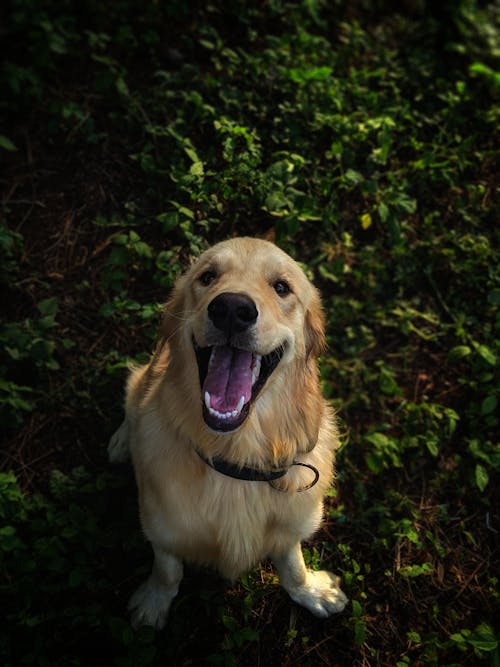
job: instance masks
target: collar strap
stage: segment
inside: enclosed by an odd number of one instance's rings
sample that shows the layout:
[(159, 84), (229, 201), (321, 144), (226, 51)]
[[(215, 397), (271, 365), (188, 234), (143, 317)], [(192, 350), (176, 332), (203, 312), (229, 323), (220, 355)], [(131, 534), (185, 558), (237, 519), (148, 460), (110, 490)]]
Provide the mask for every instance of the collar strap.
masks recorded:
[(266, 472), (258, 469), (245, 466), (242, 467), (231, 463), (221, 458), (217, 457), (210, 459), (204, 457), (201, 453), (195, 450), (199, 457), (209, 466), (216, 471), (222, 474), (238, 480), (249, 481), (269, 482), (281, 478), (288, 472), (289, 468), (279, 470), (275, 470)]
[[(205, 458), (199, 451), (195, 450), (202, 461), (217, 472), (226, 476), (243, 481), (248, 481), (269, 482), (274, 489), (281, 491), (279, 487), (274, 486), (272, 482), (286, 475), (290, 468), (266, 472), (246, 466), (241, 467), (231, 463), (219, 457), (211, 459)], [(305, 491), (310, 489), (318, 482), (320, 475), (317, 468), (309, 464), (294, 461), (291, 466), (301, 466), (309, 469), (313, 472), (314, 476), (313, 480), (308, 484), (298, 489), (297, 492)]]

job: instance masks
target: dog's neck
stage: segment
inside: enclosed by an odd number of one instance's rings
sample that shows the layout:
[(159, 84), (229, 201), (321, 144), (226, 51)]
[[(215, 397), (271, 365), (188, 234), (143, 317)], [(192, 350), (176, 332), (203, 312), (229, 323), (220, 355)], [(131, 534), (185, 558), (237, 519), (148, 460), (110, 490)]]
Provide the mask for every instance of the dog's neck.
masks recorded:
[(281, 469), (274, 469), (269, 471), (265, 471), (247, 466), (240, 466), (232, 463), (220, 457), (215, 457), (211, 459), (204, 457), (200, 452), (195, 450), (199, 457), (209, 466), (216, 471), (226, 476), (243, 481), (260, 481), (269, 482), (283, 477), (288, 471), (289, 467)]
[(216, 457), (212, 459), (205, 458), (201, 453), (195, 450), (201, 460), (218, 473), (241, 481), (264, 482), (269, 482), (277, 491), (282, 489), (273, 485), (272, 482), (285, 476), (292, 466), (301, 466), (310, 469), (314, 474), (314, 478), (312, 482), (295, 490), (299, 492), (305, 491), (313, 487), (319, 481), (319, 471), (313, 465), (295, 461), (289, 466), (283, 469), (276, 469), (265, 471), (247, 466), (239, 466), (228, 461), (220, 457)]

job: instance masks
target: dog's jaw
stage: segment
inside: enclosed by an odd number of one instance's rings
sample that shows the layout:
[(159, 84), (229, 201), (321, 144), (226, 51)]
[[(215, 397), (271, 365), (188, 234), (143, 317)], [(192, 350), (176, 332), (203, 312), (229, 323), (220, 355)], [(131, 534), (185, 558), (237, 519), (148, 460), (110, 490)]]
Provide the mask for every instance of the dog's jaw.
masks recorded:
[[(193, 343), (198, 364), (201, 393), (203, 417), (206, 424), (211, 430), (218, 432), (233, 432), (241, 426), (249, 415), (251, 406), (282, 358), (284, 350), (284, 344), (265, 356), (257, 353), (226, 345), (216, 345), (208, 347), (200, 347), (193, 338)], [(210, 389), (217, 384), (217, 375), (223, 375), (222, 380), (232, 392), (231, 400), (222, 401), (216, 390), (211, 393)], [(219, 372), (217, 365), (227, 366), (224, 370)], [(231, 378), (231, 387), (229, 387), (229, 378)], [(238, 377), (238, 373), (245, 378)]]

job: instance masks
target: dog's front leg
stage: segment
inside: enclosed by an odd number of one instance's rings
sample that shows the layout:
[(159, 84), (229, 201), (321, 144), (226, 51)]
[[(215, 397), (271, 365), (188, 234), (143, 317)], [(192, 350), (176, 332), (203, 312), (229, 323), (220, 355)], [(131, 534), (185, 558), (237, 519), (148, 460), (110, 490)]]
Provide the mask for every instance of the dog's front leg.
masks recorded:
[(153, 545), (154, 555), (154, 563), (150, 577), (138, 588), (131, 598), (128, 607), (131, 612), (131, 621), (134, 629), (144, 625), (149, 625), (154, 627), (158, 630), (164, 627), (169, 609), (172, 601), (177, 594), (180, 582), (183, 575), (183, 562), (158, 545)]
[(295, 602), (306, 608), (317, 617), (325, 618), (335, 613), (341, 612), (347, 604), (347, 598), (339, 587), (339, 577), (327, 571), (316, 571), (308, 570), (305, 565), (300, 543), (297, 543), (294, 547), (284, 554), (274, 559), (278, 572), (281, 584)]

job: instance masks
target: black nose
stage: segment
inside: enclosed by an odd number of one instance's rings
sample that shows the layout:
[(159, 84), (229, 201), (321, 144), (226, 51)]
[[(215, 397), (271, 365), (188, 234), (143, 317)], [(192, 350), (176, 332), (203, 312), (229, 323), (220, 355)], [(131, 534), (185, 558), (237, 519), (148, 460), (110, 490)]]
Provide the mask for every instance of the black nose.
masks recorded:
[(227, 292), (220, 294), (209, 303), (208, 308), (208, 315), (210, 319), (217, 328), (229, 335), (242, 332), (249, 328), (257, 320), (258, 312), (254, 301), (244, 294)]

